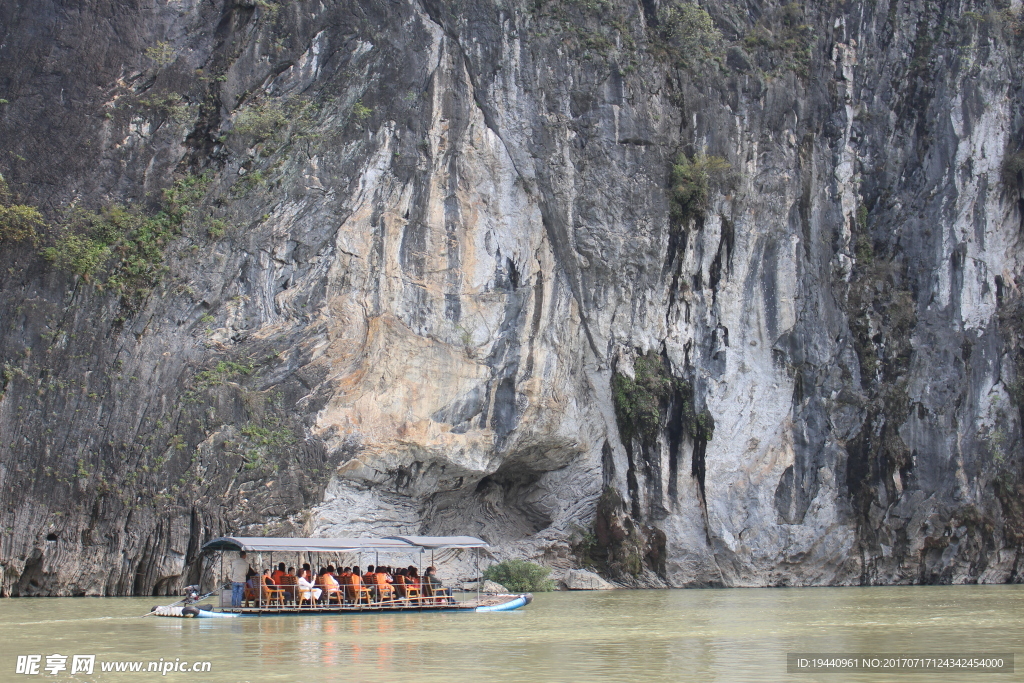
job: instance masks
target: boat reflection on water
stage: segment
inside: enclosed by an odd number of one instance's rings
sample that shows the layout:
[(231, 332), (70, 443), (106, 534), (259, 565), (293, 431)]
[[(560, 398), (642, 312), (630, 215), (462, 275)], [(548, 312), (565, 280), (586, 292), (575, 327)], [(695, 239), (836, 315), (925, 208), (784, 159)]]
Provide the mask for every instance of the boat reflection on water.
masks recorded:
[(365, 615), (360, 618), (344, 615), (298, 617), (274, 619), (246, 619), (226, 620), (161, 619), (156, 627), (172, 642), (178, 639), (192, 640), (197, 631), (220, 642), (234, 638), (239, 645), (238, 655), (249, 667), (260, 662), (294, 662), (304, 668), (309, 665), (348, 667), (357, 666), (362, 670), (375, 670), (390, 674), (396, 670), (396, 659), (404, 660), (425, 655), (417, 640), (409, 641), (409, 635), (424, 628), (424, 616), (410, 614), (394, 614), (384, 618)]
[(423, 655), (416, 642), (409, 642), (409, 634), (423, 627), (423, 619), (406, 615), (393, 615), (389, 618), (316, 617), (284, 619), (238, 620), (232, 627), (241, 627), (248, 637), (244, 639), (243, 655), (249, 659), (278, 662), (292, 661), (329, 667), (357, 667), (361, 670), (375, 670), (391, 675), (395, 670), (395, 659), (400, 658), (404, 661)]

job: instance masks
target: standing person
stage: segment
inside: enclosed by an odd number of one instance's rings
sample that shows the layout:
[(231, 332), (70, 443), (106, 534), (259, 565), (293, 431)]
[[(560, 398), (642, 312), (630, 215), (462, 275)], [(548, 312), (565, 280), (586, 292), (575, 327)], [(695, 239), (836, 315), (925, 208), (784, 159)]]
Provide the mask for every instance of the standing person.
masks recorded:
[(247, 560), (245, 551), (239, 551), (239, 557), (234, 559), (229, 566), (229, 574), (232, 585), (232, 607), (240, 607), (244, 594), (245, 583), (251, 570), (250, 566)]

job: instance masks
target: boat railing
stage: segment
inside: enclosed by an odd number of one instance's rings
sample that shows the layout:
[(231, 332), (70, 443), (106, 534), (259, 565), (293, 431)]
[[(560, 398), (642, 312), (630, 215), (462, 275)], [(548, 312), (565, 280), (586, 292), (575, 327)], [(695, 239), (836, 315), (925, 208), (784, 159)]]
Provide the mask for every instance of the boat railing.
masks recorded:
[(343, 584), (337, 589), (325, 590), (321, 584), (315, 587), (321, 590), (319, 600), (314, 597), (315, 590), (301, 589), (296, 584), (272, 586), (260, 585), (249, 599), (244, 599), (240, 607), (221, 606), (227, 611), (242, 612), (318, 611), (333, 610), (397, 609), (422, 608), (456, 604), (449, 589), (442, 584), (431, 585), (427, 583), (417, 585), (399, 586), (358, 581), (354, 583)]

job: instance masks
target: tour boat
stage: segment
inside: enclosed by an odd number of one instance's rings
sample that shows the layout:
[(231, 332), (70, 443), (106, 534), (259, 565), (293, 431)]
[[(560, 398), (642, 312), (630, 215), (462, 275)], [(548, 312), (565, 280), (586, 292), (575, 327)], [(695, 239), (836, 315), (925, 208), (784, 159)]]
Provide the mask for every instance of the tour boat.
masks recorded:
[[(242, 606), (233, 606), (230, 584), (206, 595), (219, 594), (219, 605), (199, 604), (198, 586), (189, 586), (183, 603), (154, 607), (151, 613), (157, 616), (188, 618), (230, 618), (283, 615), (406, 612), (490, 612), (515, 610), (532, 602), (532, 594), (483, 595), (478, 590), (475, 596), (460, 600), (439, 591), (433, 591), (424, 581), (421, 589), (402, 597), (396, 594), (372, 596), (356, 590), (356, 599), (350, 601), (344, 590), (336, 601), (323, 603), (308, 599), (299, 599), (299, 590), (293, 586), (291, 600), (274, 586), (260, 584), (255, 598), (243, 602)], [(344, 554), (374, 554), (376, 565), (380, 554), (411, 554), (422, 557), (425, 552), (443, 549), (467, 549), (476, 550), (479, 569), (479, 550), (488, 546), (480, 539), (468, 536), (435, 537), (419, 536), (390, 536), (382, 538), (310, 538), (222, 537), (211, 540), (202, 547), (201, 554), (221, 552), (221, 576), (224, 576), (224, 553), (232, 551), (257, 554), (256, 565), (263, 567), (263, 553), (270, 553), (269, 565), (274, 567), (274, 554), (299, 568), (305, 561), (316, 568), (321, 554), (336, 556)]]

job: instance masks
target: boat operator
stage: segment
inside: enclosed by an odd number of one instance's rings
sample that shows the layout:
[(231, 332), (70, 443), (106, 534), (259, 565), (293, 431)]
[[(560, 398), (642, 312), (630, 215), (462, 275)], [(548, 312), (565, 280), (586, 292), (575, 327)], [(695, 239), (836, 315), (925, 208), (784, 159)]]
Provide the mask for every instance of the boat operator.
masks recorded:
[(244, 596), (245, 583), (247, 579), (247, 575), (251, 570), (249, 563), (246, 559), (246, 551), (239, 551), (239, 557), (232, 560), (229, 566), (229, 575), (232, 585), (232, 607), (240, 607)]

